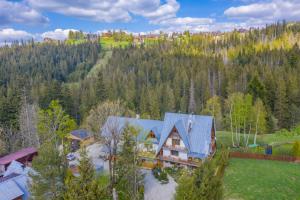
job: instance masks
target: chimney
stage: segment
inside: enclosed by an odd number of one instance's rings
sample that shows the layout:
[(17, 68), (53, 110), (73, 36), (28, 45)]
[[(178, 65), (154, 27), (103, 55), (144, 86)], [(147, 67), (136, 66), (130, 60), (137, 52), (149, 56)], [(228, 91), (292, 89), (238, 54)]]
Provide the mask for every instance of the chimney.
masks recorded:
[(191, 113), (189, 116), (188, 123), (188, 133), (191, 131), (194, 119), (194, 117)]

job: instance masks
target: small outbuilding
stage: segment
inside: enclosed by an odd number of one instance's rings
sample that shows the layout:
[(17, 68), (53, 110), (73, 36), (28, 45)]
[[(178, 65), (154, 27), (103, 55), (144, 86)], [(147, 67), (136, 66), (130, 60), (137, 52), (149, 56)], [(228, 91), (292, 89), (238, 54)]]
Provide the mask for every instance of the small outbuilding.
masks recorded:
[(82, 146), (86, 146), (94, 142), (94, 138), (91, 132), (87, 130), (83, 129), (78, 129), (80, 130), (75, 130), (70, 133), (68, 137), (71, 141), (71, 147), (72, 151), (76, 151), (77, 150)]

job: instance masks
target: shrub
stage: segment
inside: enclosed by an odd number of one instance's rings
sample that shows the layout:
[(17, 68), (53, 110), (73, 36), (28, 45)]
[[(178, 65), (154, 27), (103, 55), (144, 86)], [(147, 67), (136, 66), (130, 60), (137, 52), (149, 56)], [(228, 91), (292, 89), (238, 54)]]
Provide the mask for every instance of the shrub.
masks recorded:
[(164, 171), (159, 167), (156, 167), (152, 169), (152, 172), (155, 178), (159, 180), (162, 184), (165, 184), (169, 182), (168, 177), (166, 172)]
[(293, 127), (292, 133), (293, 131), (294, 135), (300, 135), (300, 124), (298, 125), (294, 128)]
[(294, 144), (292, 148), (293, 156), (297, 156), (300, 157), (300, 141), (296, 141), (295, 143), (294, 141)]

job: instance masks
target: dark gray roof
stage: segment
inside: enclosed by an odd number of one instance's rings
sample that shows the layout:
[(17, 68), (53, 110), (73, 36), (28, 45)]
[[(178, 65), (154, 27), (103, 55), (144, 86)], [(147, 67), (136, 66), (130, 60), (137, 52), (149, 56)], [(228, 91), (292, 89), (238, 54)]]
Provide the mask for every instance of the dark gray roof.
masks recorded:
[(79, 130), (75, 130), (71, 132), (72, 135), (79, 138), (84, 140), (85, 139), (86, 139), (92, 135), (88, 130), (80, 129)]

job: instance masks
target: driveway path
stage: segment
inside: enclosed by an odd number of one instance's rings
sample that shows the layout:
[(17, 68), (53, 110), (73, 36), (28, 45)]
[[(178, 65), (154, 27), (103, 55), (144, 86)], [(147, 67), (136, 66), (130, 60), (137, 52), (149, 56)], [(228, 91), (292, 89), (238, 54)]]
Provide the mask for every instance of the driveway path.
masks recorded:
[(145, 183), (144, 200), (172, 200), (174, 199), (175, 189), (177, 185), (177, 184), (172, 177), (169, 176), (169, 183), (167, 184), (162, 184), (158, 181), (155, 178), (150, 170), (143, 170), (143, 173), (145, 173), (145, 177), (144, 182)]

